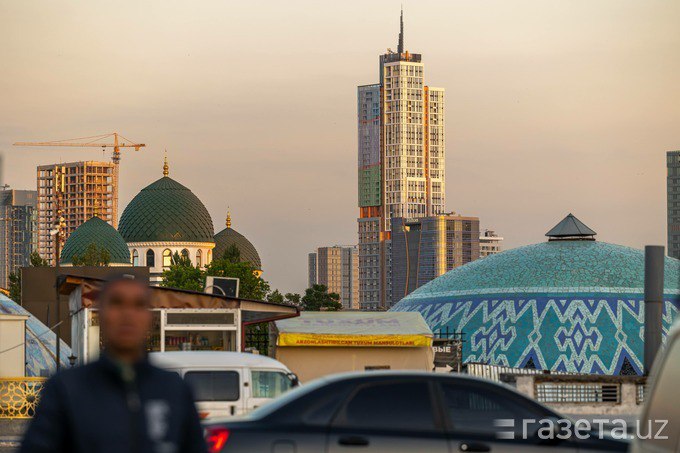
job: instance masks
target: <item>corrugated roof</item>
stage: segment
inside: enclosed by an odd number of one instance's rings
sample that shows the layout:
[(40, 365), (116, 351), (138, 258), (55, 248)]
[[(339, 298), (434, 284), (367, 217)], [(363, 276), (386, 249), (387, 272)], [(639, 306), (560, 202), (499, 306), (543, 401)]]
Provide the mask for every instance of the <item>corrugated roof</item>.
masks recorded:
[(339, 335), (419, 335), (432, 336), (432, 332), (419, 312), (302, 312), (299, 317), (292, 318), (276, 321), (276, 325), (280, 333), (334, 334)]

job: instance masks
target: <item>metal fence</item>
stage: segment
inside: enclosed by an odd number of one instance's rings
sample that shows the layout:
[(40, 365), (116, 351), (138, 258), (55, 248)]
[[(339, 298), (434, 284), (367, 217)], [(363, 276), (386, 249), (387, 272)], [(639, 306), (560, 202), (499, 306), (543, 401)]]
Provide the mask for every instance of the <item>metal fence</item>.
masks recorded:
[(472, 376), (481, 377), (499, 382), (502, 381), (500, 377), (502, 374), (515, 375), (537, 375), (541, 374), (560, 375), (568, 375), (572, 373), (552, 371), (548, 372), (545, 370), (530, 368), (520, 368), (498, 365), (491, 365), (483, 363), (467, 362), (464, 366), (464, 372)]
[(544, 403), (615, 403), (617, 404), (621, 402), (621, 385), (617, 383), (566, 382), (538, 382), (535, 388), (537, 401)]
[(46, 378), (0, 378), (0, 418), (8, 418), (12, 419), (21, 418), (30, 418), (34, 415)]
[(640, 405), (644, 403), (646, 395), (647, 395), (647, 387), (646, 383), (644, 384), (641, 383), (636, 385), (636, 404)]

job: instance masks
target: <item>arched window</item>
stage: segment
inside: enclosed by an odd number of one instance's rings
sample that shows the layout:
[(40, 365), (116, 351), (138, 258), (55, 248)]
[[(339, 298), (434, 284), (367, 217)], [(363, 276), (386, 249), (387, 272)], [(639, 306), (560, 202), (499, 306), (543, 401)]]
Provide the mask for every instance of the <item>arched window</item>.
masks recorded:
[(163, 260), (163, 268), (166, 269), (170, 267), (172, 263), (172, 253), (169, 249), (165, 249), (162, 256)]
[(181, 257), (185, 259), (189, 259), (189, 251), (187, 249), (183, 249), (181, 252)]
[(212, 250), (208, 250), (206, 260), (206, 265), (210, 264), (212, 261)]
[(139, 254), (137, 250), (135, 249), (133, 249), (132, 256), (132, 265), (135, 266), (139, 266)]
[(155, 254), (153, 250), (152, 249), (148, 249), (146, 253), (146, 266), (149, 267), (155, 267)]
[(196, 266), (200, 268), (201, 266), (202, 268), (202, 250), (200, 249), (198, 249), (196, 253)]

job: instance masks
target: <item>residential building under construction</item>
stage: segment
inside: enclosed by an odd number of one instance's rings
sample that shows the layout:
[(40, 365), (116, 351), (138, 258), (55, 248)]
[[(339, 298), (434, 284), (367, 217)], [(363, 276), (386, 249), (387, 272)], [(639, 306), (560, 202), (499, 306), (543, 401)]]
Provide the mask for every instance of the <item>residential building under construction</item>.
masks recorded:
[(50, 264), (54, 264), (55, 249), (54, 236), (50, 233), (55, 227), (55, 223), (60, 211), (63, 218), (62, 231), (62, 238), (64, 242), (76, 228), (96, 214), (116, 228), (118, 219), (117, 205), (118, 189), (115, 176), (115, 162), (82, 161), (67, 163), (37, 166), (38, 214), (38, 251), (41, 257), (48, 260)]
[(37, 209), (36, 211), (37, 192), (32, 190), (12, 190), (5, 189), (0, 192), (0, 242), (2, 249), (0, 256), (0, 285), (4, 288), (9, 288), (9, 277), (12, 273), (16, 273), (20, 267), (28, 266), (31, 252), (35, 249), (37, 240), (36, 227)]

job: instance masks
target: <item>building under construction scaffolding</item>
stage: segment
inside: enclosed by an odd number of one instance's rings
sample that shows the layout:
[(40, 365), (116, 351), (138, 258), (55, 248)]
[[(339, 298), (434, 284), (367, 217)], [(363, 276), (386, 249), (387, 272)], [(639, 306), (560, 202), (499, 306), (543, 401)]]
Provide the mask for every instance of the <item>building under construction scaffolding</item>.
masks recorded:
[(62, 237), (64, 242), (76, 228), (96, 214), (116, 228), (118, 218), (117, 205), (118, 189), (115, 176), (115, 164), (110, 162), (88, 161), (37, 166), (38, 208), (38, 251), (41, 257), (48, 260), (53, 266), (55, 249), (54, 238), (49, 232), (55, 228), (55, 221), (59, 215), (59, 209), (64, 220), (62, 228)]
[(37, 199), (37, 192), (32, 190), (12, 190), (0, 190), (0, 245), (1, 249), (0, 258), (0, 284), (4, 289), (9, 287), (9, 275), (17, 272), (20, 267), (28, 266), (30, 255), (37, 245), (36, 223), (37, 217), (36, 203)]

